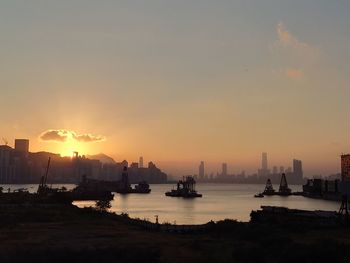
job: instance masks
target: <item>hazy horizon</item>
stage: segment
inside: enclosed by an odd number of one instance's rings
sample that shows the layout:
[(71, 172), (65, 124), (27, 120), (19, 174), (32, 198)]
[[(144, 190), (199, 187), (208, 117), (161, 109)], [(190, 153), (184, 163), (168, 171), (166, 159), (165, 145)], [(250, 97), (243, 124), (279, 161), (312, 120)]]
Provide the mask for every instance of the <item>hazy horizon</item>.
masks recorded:
[(169, 174), (197, 173), (200, 160), (208, 164), (207, 173), (220, 171), (221, 162), (229, 163), (229, 173), (254, 173), (260, 165), (261, 152), (269, 152), (269, 166), (292, 166), (293, 158), (302, 160), (305, 175), (338, 173), (340, 169), (340, 153), (350, 152), (348, 112), (350, 69), (348, 48), (350, 44), (350, 2), (318, 0), (212, 1), (207, 0), (177, 1), (94, 1), (90, 0), (32, 1), (11, 0), (0, 2), (0, 56), (2, 62), (0, 66), (0, 119), (1, 123), (0, 138), (6, 138), (11, 146), (15, 138), (29, 138), (31, 151), (48, 151), (68, 155), (75, 151), (85, 154), (96, 154), (102, 152), (118, 160), (138, 161), (139, 155), (153, 161)]
[[(148, 159), (141, 155), (135, 159), (124, 158), (121, 156), (116, 156), (112, 154), (107, 154), (103, 152), (87, 154), (83, 152), (78, 152), (81, 156), (85, 155), (89, 158), (96, 156), (94, 155), (104, 154), (112, 158), (117, 162), (121, 162), (125, 160), (129, 162), (129, 165), (134, 162), (138, 163), (141, 156), (143, 157), (144, 162), (144, 166), (147, 166), (148, 162), (154, 162), (156, 165), (170, 176), (180, 177), (186, 175), (198, 175), (198, 167), (201, 161), (196, 160), (170, 161)], [(229, 175), (235, 174), (235, 176), (244, 172), (246, 176), (256, 174), (261, 167), (261, 154), (252, 156), (252, 158), (257, 158), (252, 165), (244, 160), (239, 162), (236, 160), (224, 161), (227, 165), (227, 171)], [(223, 162), (218, 161), (204, 161), (205, 167), (205, 175), (213, 174), (215, 176), (222, 171), (222, 166)], [(293, 158), (282, 163), (275, 163), (276, 158), (270, 158), (268, 153), (268, 167), (272, 173), (273, 166), (276, 166), (279, 172), (280, 166), (283, 166), (285, 170), (289, 168), (293, 169)], [(303, 163), (304, 177), (310, 178), (314, 176), (326, 176), (338, 173), (340, 173), (340, 169), (326, 173), (314, 173), (307, 167), (305, 168)], [(65, 155), (58, 152), (53, 152), (51, 153), (59, 154), (63, 157), (72, 157), (74, 153), (72, 151), (69, 155)], [(6, 140), (8, 146), (13, 147), (15, 146)], [(33, 151), (30, 149), (31, 152), (39, 152), (43, 150)]]

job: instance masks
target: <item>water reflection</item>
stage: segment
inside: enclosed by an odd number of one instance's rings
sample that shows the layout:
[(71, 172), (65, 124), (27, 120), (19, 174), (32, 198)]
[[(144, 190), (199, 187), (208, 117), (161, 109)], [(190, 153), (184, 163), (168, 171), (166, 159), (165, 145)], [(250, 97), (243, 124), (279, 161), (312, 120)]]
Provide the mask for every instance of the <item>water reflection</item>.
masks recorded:
[[(226, 218), (244, 221), (249, 221), (249, 217), (251, 210), (259, 209), (261, 205), (282, 206), (293, 208), (312, 210), (323, 210), (338, 211), (341, 204), (337, 202), (305, 198), (300, 196), (291, 196), (287, 197), (279, 196), (267, 196), (263, 198), (253, 198), (254, 194), (262, 191), (265, 185), (237, 185), (233, 184), (229, 185), (221, 184), (197, 184), (197, 191), (203, 194), (203, 198), (187, 199), (171, 197), (167, 197), (163, 194), (170, 189), (173, 185), (151, 185), (152, 191), (150, 194), (136, 194), (122, 195), (115, 193), (114, 199), (111, 204), (112, 206), (110, 210), (117, 213), (127, 213), (132, 217), (145, 218), (155, 222), (155, 215), (159, 215), (159, 222), (167, 222), (181, 224), (198, 224), (205, 223), (211, 220), (218, 221)], [(22, 188), (27, 188), (31, 191), (36, 191), (38, 185), (18, 185), (14, 186), (6, 185), (4, 187), (13, 189)], [(73, 203), (81, 207), (86, 206), (94, 206), (96, 202), (86, 201)], [(301, 191), (301, 186), (291, 186), (293, 191)], [(68, 189), (72, 189), (75, 185), (64, 185)]]

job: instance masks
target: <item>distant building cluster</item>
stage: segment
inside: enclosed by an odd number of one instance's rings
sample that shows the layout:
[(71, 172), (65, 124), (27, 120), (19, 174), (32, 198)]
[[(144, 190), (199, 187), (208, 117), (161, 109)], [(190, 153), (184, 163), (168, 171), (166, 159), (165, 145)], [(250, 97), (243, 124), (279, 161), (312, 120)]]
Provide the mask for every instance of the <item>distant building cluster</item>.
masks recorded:
[[(199, 175), (195, 175), (195, 179), (200, 182), (207, 182), (230, 183), (266, 183), (267, 179), (270, 179), (273, 184), (279, 184), (281, 179), (281, 174), (285, 173), (289, 184), (302, 184), (304, 181), (303, 170), (302, 165), (302, 161), (294, 159), (292, 163), (293, 167), (289, 167), (285, 170), (284, 166), (276, 167), (278, 166), (273, 166), (272, 171), (268, 166), (268, 158), (267, 153), (262, 153), (261, 166), (258, 170), (256, 174), (249, 175), (247, 176), (244, 171), (238, 174), (228, 174), (228, 167), (227, 163), (222, 163), (222, 169), (220, 173), (218, 172), (215, 177), (214, 174), (205, 174), (205, 169), (203, 160), (200, 162), (198, 174)], [(350, 165), (349, 167), (349, 175), (350, 173)]]
[(37, 152), (33, 153), (29, 151), (29, 140), (25, 139), (16, 139), (14, 148), (7, 145), (0, 145), (0, 184), (15, 184), (38, 183), (46, 168), (50, 156), (51, 160), (50, 170), (48, 179), (49, 183), (79, 183), (84, 174), (89, 178), (114, 181), (121, 179), (123, 168), (128, 167), (130, 183), (137, 183), (144, 180), (150, 183), (163, 183), (167, 182), (167, 175), (163, 172), (152, 162), (148, 162), (148, 167), (144, 167), (143, 158), (140, 157), (139, 163), (132, 163), (129, 167), (127, 161), (117, 162), (112, 161), (108, 163), (102, 162), (98, 159), (81, 156), (76, 152), (73, 157), (62, 157), (58, 154), (46, 152)]

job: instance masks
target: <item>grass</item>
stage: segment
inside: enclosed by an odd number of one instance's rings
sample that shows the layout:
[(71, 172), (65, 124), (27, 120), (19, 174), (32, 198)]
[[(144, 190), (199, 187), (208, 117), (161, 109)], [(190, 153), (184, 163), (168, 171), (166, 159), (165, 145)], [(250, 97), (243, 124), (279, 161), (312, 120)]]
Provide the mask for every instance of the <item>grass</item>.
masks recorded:
[(0, 207), (0, 262), (128, 262), (260, 262), (329, 262), (333, 261), (344, 262), (350, 255), (350, 228), (342, 227), (314, 228), (298, 226), (297, 228), (275, 225), (242, 223), (231, 220), (225, 220), (212, 225), (207, 231), (189, 234), (177, 234), (146, 230), (130, 223), (127, 216), (119, 216), (90, 209), (81, 209), (71, 206), (43, 207), (39, 206), (27, 207)]

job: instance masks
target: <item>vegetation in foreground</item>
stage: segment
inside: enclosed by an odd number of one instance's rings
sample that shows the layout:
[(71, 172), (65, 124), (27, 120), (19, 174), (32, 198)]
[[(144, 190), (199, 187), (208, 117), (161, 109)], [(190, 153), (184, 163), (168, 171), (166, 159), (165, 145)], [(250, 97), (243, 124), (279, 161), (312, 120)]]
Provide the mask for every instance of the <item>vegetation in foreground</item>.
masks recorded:
[(278, 225), (241, 223), (236, 221), (226, 220), (211, 225), (207, 230), (188, 234), (168, 233), (148, 230), (130, 223), (128, 217), (108, 213), (100, 209), (80, 209), (73, 206), (9, 206), (0, 208), (0, 262), (132, 262), (301, 262), (346, 262), (350, 255), (350, 228), (340, 227), (314, 228), (299, 226), (289, 227)]

